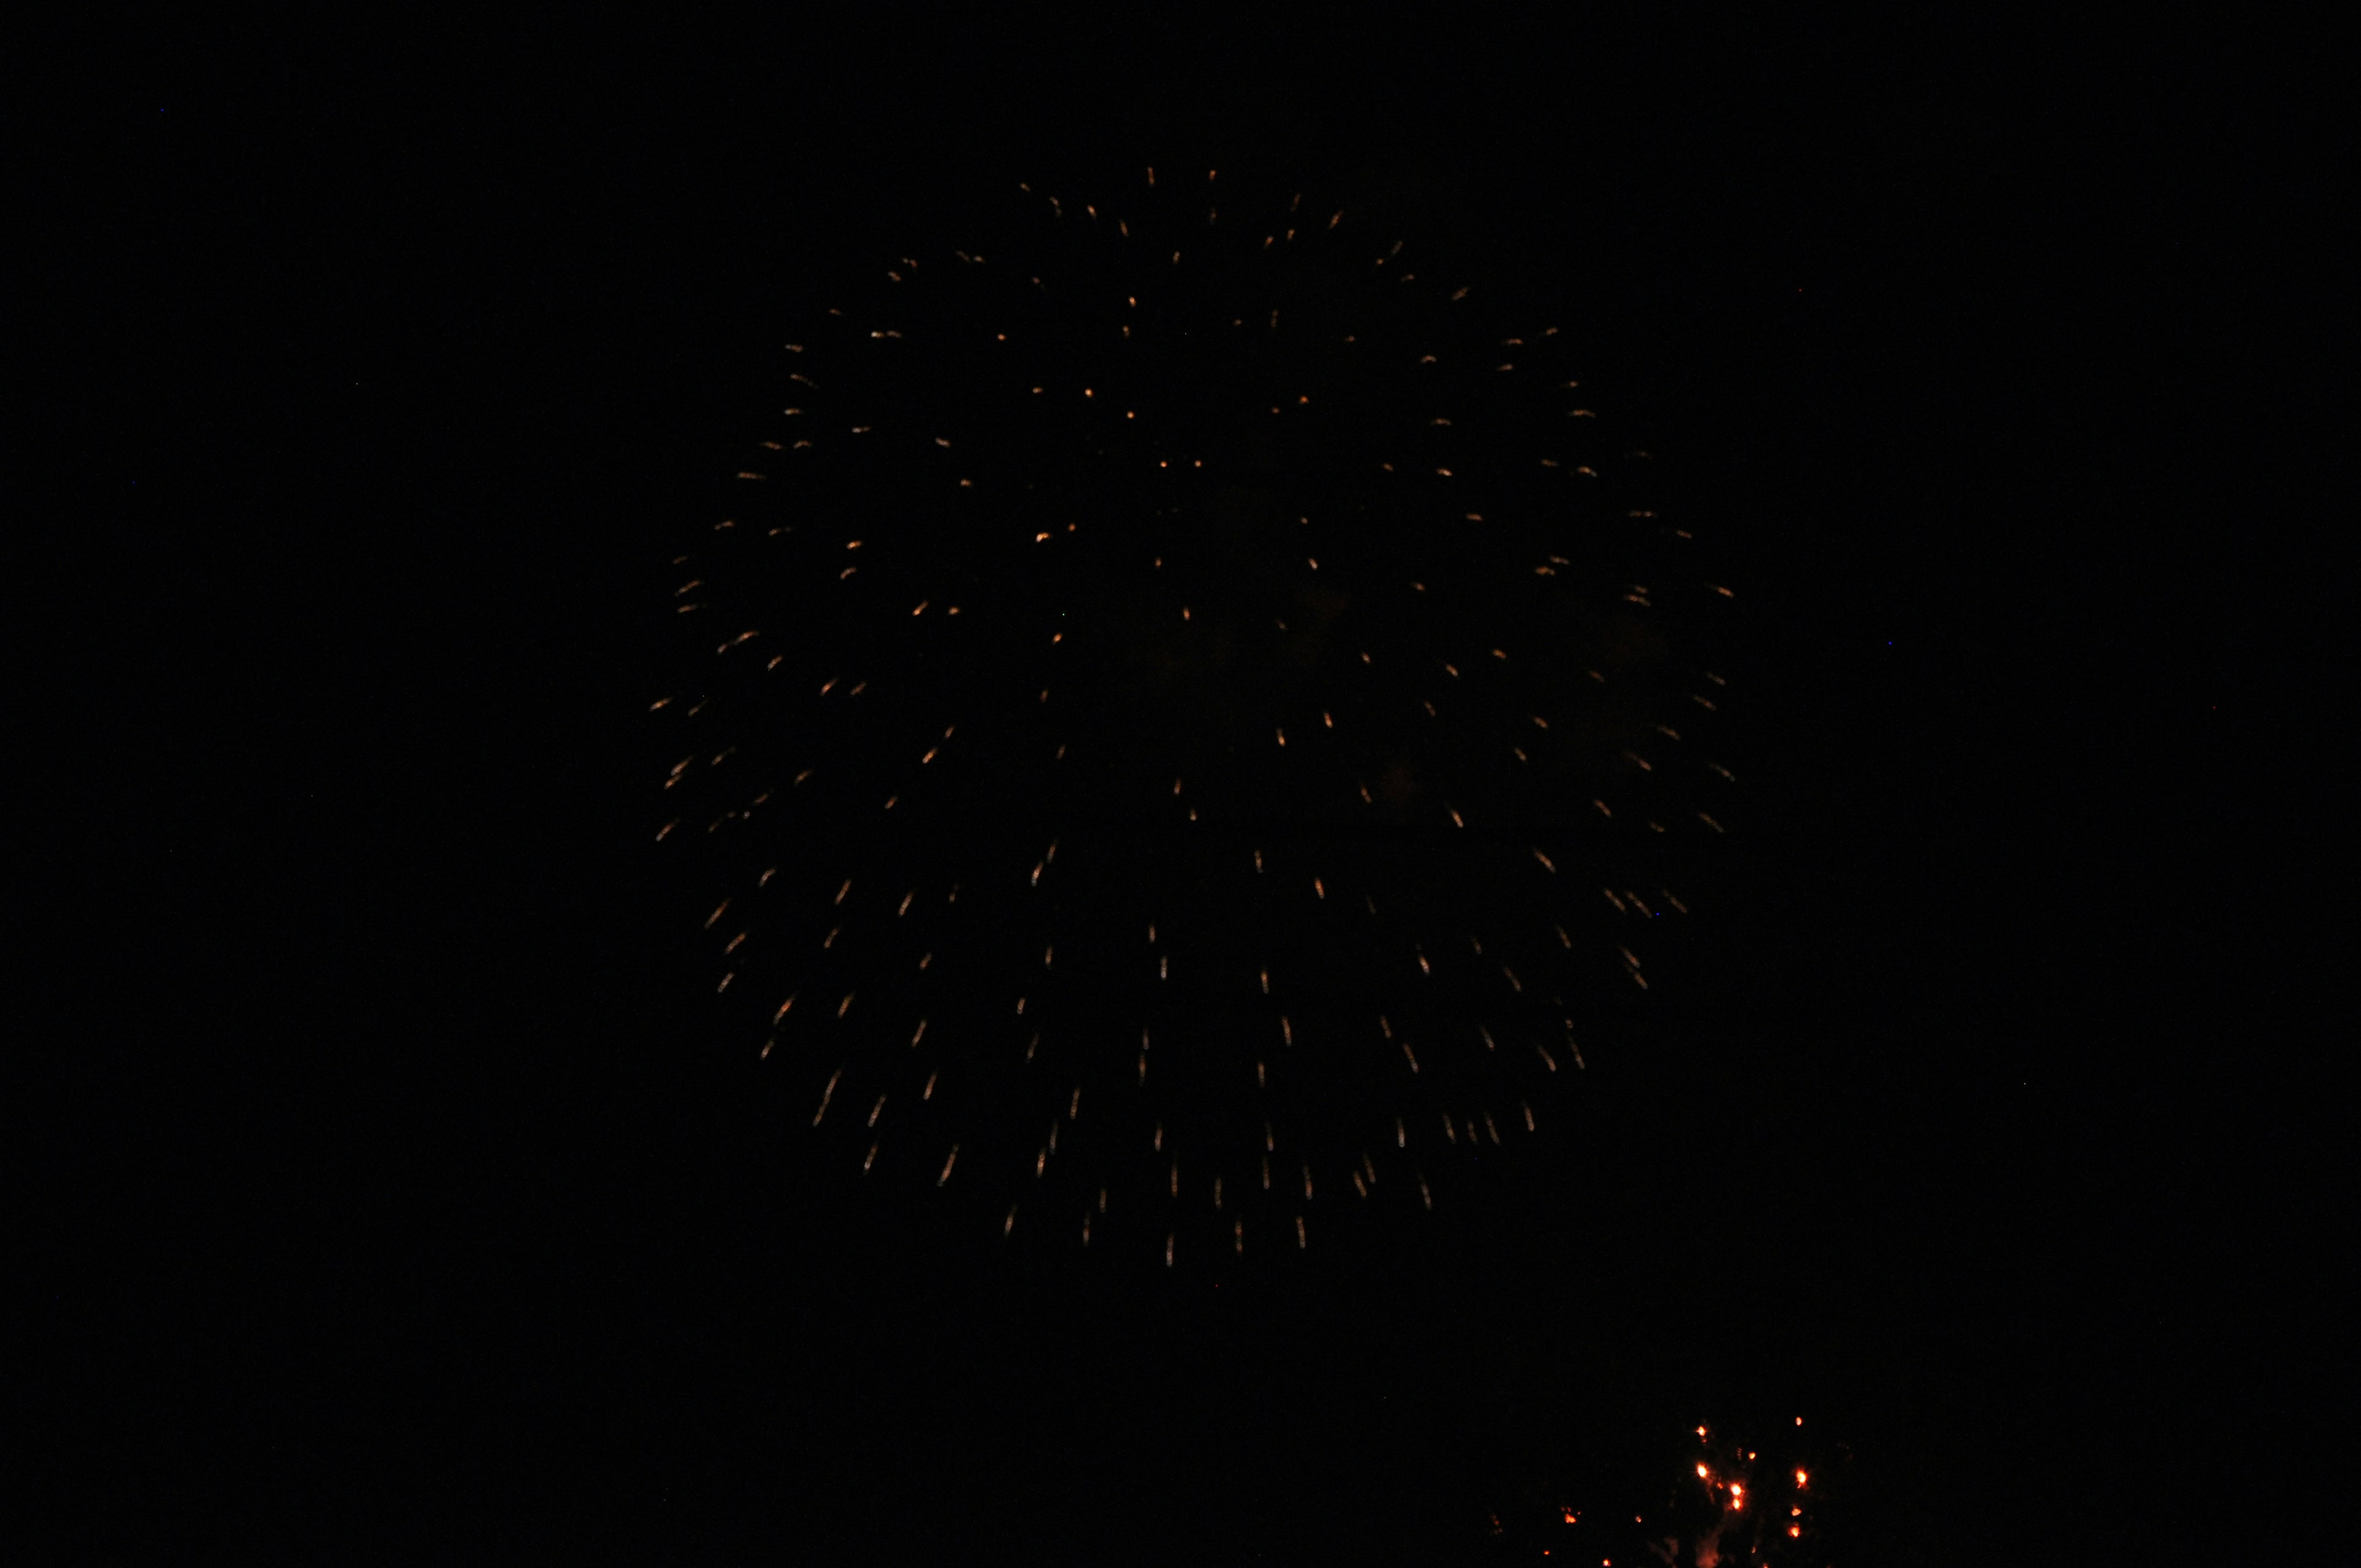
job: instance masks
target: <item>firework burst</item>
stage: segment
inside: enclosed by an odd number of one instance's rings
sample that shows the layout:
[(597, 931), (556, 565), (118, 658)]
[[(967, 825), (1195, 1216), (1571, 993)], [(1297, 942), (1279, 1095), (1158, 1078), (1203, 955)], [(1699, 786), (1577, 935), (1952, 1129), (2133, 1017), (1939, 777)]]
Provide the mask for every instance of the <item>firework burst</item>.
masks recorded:
[(1307, 1247), (1338, 1207), (1427, 1211), (1454, 1168), (1550, 1127), (1598, 1033), (1647, 991), (1655, 940), (1684, 916), (1688, 868), (1723, 829), (1730, 776), (1714, 736), (1728, 688), (1696, 655), (1723, 590), (1689, 557), (1690, 530), (1651, 500), (1650, 457), (1585, 389), (1578, 331), (1554, 319), (1507, 319), (1477, 291), (1427, 271), (1414, 247), (1293, 192), (1154, 170), (1097, 201), (1020, 188), (1003, 234), (967, 249), (891, 258), (818, 310), (781, 352), (781, 406), (737, 473), (730, 505), (678, 557), (675, 611), (694, 659), (656, 713), (678, 736), (659, 837), (697, 856), (719, 995), (795, 1115), (868, 1179), (980, 1193), (1002, 1233), (1180, 1260)]

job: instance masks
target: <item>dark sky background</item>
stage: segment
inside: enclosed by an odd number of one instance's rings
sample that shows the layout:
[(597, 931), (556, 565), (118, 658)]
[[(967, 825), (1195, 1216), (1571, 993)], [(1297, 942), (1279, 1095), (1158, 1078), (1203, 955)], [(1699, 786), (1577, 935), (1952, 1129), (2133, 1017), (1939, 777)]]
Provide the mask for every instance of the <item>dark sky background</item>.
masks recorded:
[[(37, 1327), (58, 1397), (20, 1393), (20, 1473), (53, 1499), (57, 1561), (121, 1561), (159, 1544), (235, 1560), (990, 1561), (1027, 1541), (1049, 1562), (1538, 1561), (1538, 1546), (1485, 1536), (1485, 1517), (1697, 1422), (1791, 1420), (1850, 1450), (1851, 1562), (2143, 1561), (2189, 1541), (2187, 1511), (2300, 1474), (2317, 1502), (2256, 1505), (2250, 1546), (2349, 1506), (2353, 1439), (2309, 1436), (2352, 1367), (2301, 1259), (2335, 1260), (2347, 1222), (2303, 986), (2323, 971), (2334, 892), (2287, 694), (2327, 656), (2322, 569), (2289, 544), (2302, 456), (2329, 417), (2306, 393), (2351, 311), (2307, 257), (2330, 218), (2305, 170), (2332, 142), (2306, 39), (1961, 20), (1841, 27), (1694, 6), (1521, 24), (1220, 22), (1187, 15), (946, 21), (936, 7), (872, 7), (862, 18), (487, 31), (387, 23), (98, 37), (94, 69), (36, 99), (46, 310), (66, 351), (51, 411), (75, 474), (38, 653), (36, 712), (61, 728), (25, 762), (68, 824), (36, 858), (68, 891), (23, 946), (73, 1001), (44, 1037), (57, 1110), (30, 1142)], [(642, 719), (666, 658), (664, 556), (774, 404), (772, 346), (808, 280), (936, 231), (1005, 181), (1244, 159), (1289, 165), (1440, 236), (1478, 272), (1553, 270), (1598, 306), (1599, 379), (1650, 424), (1678, 503), (1723, 539), (1741, 600), (1744, 813), (1697, 985), (1666, 1003), (1660, 1047), (1588, 1084), (1609, 1133), (1479, 1214), (1228, 1290), (1101, 1266), (1013, 1266), (965, 1236), (832, 1196), (714, 1041), (687, 906), (649, 839), (664, 763)]]

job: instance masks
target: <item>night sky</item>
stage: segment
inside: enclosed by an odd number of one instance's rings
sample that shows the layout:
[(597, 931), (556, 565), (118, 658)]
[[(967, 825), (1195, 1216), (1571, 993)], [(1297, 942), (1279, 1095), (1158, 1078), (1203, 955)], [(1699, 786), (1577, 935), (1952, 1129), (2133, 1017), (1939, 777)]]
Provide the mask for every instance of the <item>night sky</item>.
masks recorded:
[[(931, 8), (715, 26), (569, 24), (538, 36), (343, 25), (97, 37), (81, 79), (37, 99), (54, 406), (35, 425), (74, 466), (46, 585), (27, 754), (60, 892), (20, 942), (68, 1001), (40, 1034), (49, 1065), (20, 1190), (44, 1219), (27, 1274), (41, 1375), (16, 1394), (20, 1475), (53, 1502), (38, 1560), (1429, 1563), (1651, 1561), (1609, 1519), (1660, 1508), (1706, 1451), (1695, 1435), (1800, 1457), (1820, 1478), (1796, 1563), (2167, 1561), (2193, 1539), (2191, 1516), (2235, 1497), (2254, 1559), (2350, 1498), (2353, 1443), (2309, 1423), (2349, 1401), (2336, 1310), (2290, 1260), (2337, 1251), (2347, 1216), (2301, 1000), (2334, 920), (2290, 930), (2286, 907), (2329, 908), (2320, 776), (2282, 721), (2324, 652), (2326, 574), (2289, 541), (2322, 408), (2302, 391), (2349, 308), (2308, 259), (2326, 203), (2305, 157), (2327, 136), (2303, 41), (1768, 20), (1733, 8), (1478, 27), (1079, 16), (946, 24)], [(1708, 741), (1734, 777), (1647, 784), (1647, 799), (1717, 819), (1673, 846), (1603, 850), (1696, 891), (1642, 959), (1585, 957), (1480, 1004), (1473, 969), (1403, 1016), (1421, 1042), (1496, 1003), (1503, 1035), (1580, 1016), (1583, 1064), (1422, 1066), (1418, 1093), (1463, 1082), (1468, 1156), (1411, 1202), (1411, 1166), (1366, 1168), (1372, 1197), (1348, 1196), (1346, 1146), (1411, 1080), (1307, 1047), (1301, 1159), (1318, 1197), (1269, 1221), (1279, 1245), (1229, 1252), (1234, 1207), (1053, 1243), (983, 1195), (1003, 1157), (1033, 1177), (1037, 1118), (1015, 1064), (968, 1101), (967, 1173), (860, 1170), (874, 1093), (814, 1129), (831, 1044), (765, 1025), (836, 875), (984, 880), (1056, 838), (1075, 872), (1053, 918), (1016, 903), (943, 926), (933, 1026), (950, 1061), (1060, 938), (1106, 974), (1167, 952), (1308, 974), (1308, 1014), (1391, 995), (1409, 971), (1327, 915), (1289, 913), (1242, 857), (1317, 842), (1460, 941), (1488, 926), (1546, 932), (1552, 901), (1438, 828), (1604, 834), (1468, 760), (1603, 648), (1648, 700), (1598, 700), (1549, 733), (1565, 784), (1613, 794), (1605, 760), (1702, 672), (1718, 684)], [(1599, 483), (1557, 620), (1521, 597), (1551, 558), (1535, 480), (1499, 481), (1501, 543), (1463, 550), (1367, 472), (1427, 391), (1406, 369), (1224, 356), (1174, 326), (1151, 435), (1245, 474), (1224, 488), (1159, 491), (1073, 411), (977, 411), (1004, 370), (977, 348), (919, 389), (874, 371), (861, 385), (887, 433), (961, 422), (990, 439), (994, 526), (1062, 516), (1126, 518), (1150, 566), (1078, 545), (1056, 565), (961, 531), (948, 467), (851, 459), (749, 507), (828, 308), (889, 317), (895, 258), (1058, 243), (1019, 184), (1069, 205), (1146, 200), (1141, 172), (1240, 181), (1239, 216), (1301, 189), (1473, 302), (1562, 328), (1559, 379), (1597, 401)], [(677, 594), (724, 519), (803, 519), (804, 552), (729, 556), (725, 612), (816, 677), (890, 669), (875, 718), (763, 696), (685, 634)], [(813, 736), (813, 803), (760, 830), (656, 838), (706, 687), (728, 697), (710, 733), (791, 775)], [(1439, 664), (1447, 649), (1577, 625), (1436, 744), (1408, 716), (1429, 687), (1381, 670), (1364, 689), (1340, 651), (1363, 624)], [(817, 890), (719, 995), (715, 890), (783, 850)], [(1331, 598), (1270, 573), (1289, 484), (1356, 509)], [(1308, 773), (1221, 749), (1239, 727), (1369, 714), (1367, 751)], [(1447, 334), (1442, 294), (1396, 319), (1315, 269), (1287, 276), (1322, 329)], [(1090, 605), (1074, 622), (1115, 650), (1037, 705), (1031, 620)], [(1097, 317), (1053, 301), (1025, 374), (1093, 379)], [(1264, 1115), (1235, 1062), (1181, 1082), (1173, 1124)], [(1234, 386), (1313, 387), (1328, 425), (1225, 424)], [(1143, 1212), (1173, 1160), (1159, 1112), (1109, 1143)], [(897, 659), (938, 572), (982, 641)], [(881, 598), (856, 602), (812, 587), (867, 508)], [(1545, 407), (1467, 391), (1472, 474), (1510, 471), (1499, 431)], [(1066, 996), (1082, 1033), (1137, 1028), (1146, 970)], [(1191, 992), (1174, 1026), (1258, 1027), (1260, 998)], [(958, 722), (898, 817), (874, 803), (917, 763), (911, 725)], [(1155, 618), (1210, 595), (1228, 652), (1191, 652)], [(1038, 791), (1022, 746), (1073, 743), (1097, 771)], [(899, 951), (851, 929), (860, 981), (891, 1011)], [(1577, 935), (1611, 956), (1631, 912), (1588, 889)], [(943, 329), (982, 337), (1005, 296), (940, 295)], [(1171, 817), (1173, 757), (1203, 764), (1206, 824)], [(1661, 635), (1600, 609), (1655, 572)], [(1181, 302), (1279, 300), (1241, 263)], [(1445, 563), (1425, 607), (1372, 587)], [(1330, 617), (1337, 648), (1288, 630), (1290, 606)], [(1375, 781), (1349, 834), (1329, 796)], [(1104, 248), (1060, 265), (1114, 289)]]

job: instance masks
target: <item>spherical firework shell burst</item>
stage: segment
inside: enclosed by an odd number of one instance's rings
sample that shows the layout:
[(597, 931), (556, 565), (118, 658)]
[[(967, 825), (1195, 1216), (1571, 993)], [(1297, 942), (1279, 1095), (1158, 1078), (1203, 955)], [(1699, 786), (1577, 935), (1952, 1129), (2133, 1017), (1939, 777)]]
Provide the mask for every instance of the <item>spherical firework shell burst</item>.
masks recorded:
[(676, 609), (697, 661), (662, 714), (683, 727), (664, 832), (706, 858), (723, 1007), (742, 1010), (751, 1047), (862, 1177), (983, 1193), (1003, 1231), (1185, 1255), (1306, 1246), (1330, 1206), (1427, 1210), (1448, 1170), (1549, 1125), (1595, 1037), (1647, 989), (1648, 938), (1682, 915), (1685, 866), (1714, 833), (1721, 682), (1694, 663), (1697, 622), (1723, 596), (1684, 557), (1688, 532), (1650, 507), (1646, 457), (1585, 399), (1576, 334), (1549, 321), (1501, 321), (1470, 291), (1420, 275), (1414, 250), (1299, 197), (1252, 202), (1211, 179), (1163, 180), (1091, 204), (1028, 191), (996, 244), (889, 262), (813, 318), (783, 356), (784, 410), (739, 477), (729, 515), (683, 555)]

